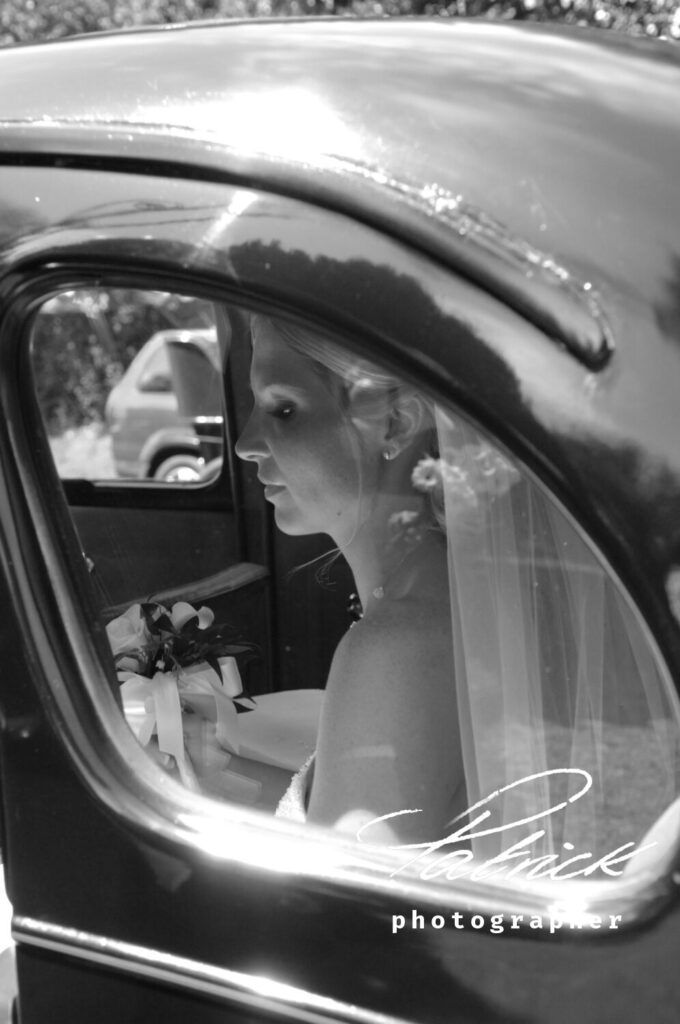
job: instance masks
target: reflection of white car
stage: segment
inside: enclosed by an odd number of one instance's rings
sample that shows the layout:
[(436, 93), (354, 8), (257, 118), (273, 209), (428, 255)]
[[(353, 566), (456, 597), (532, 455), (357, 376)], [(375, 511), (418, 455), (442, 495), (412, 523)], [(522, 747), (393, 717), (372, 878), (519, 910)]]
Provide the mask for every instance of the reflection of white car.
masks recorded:
[(165, 481), (193, 481), (201, 479), (205, 465), (222, 454), (221, 376), (216, 336), (210, 329), (195, 330), (165, 330), (154, 335), (146, 342), (108, 398), (105, 413), (112, 440), (112, 452), (117, 474), (121, 477), (153, 478)]

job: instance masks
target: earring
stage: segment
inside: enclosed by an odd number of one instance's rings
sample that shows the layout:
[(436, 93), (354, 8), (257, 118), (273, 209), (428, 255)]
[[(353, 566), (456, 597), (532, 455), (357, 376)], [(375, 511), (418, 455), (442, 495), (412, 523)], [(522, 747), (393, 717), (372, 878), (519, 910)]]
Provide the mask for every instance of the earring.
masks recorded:
[(382, 451), (382, 458), (387, 461), (390, 461), (393, 457), (393, 453), (391, 449), (386, 447)]

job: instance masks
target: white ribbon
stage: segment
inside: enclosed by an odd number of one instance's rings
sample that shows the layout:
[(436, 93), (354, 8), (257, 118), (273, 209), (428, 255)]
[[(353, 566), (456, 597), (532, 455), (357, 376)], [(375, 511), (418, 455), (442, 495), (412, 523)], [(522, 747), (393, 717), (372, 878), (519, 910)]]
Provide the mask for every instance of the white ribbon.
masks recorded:
[[(126, 719), (141, 745), (147, 747), (155, 734), (160, 753), (176, 760), (181, 781), (195, 791), (200, 788), (197, 776), (204, 782), (210, 781), (210, 789), (218, 788), (224, 795), (252, 802), (259, 796), (260, 784), (226, 770), (232, 754), (239, 754), (238, 715), (232, 699), (242, 692), (239, 670), (234, 657), (219, 658), (222, 678), (206, 663), (180, 669), (176, 672), (159, 672), (150, 678), (127, 672), (120, 673), (122, 702)], [(214, 723), (214, 728), (200, 728), (201, 723)], [(183, 713), (182, 704), (192, 711)], [(191, 750), (187, 750), (187, 739), (191, 744)], [(247, 697), (240, 702), (247, 703)]]

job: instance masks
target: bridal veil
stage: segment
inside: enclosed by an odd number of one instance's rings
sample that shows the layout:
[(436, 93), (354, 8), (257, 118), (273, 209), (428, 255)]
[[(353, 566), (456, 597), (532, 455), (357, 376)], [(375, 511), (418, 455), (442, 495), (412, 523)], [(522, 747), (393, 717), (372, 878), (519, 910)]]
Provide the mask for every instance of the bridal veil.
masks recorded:
[(436, 409), (439, 457), (436, 463), (448, 549), (454, 667), (469, 816), (452, 824), (451, 832), (468, 822), (474, 860), (488, 861), (505, 852), (507, 858), (496, 862), (495, 873), (507, 877), (612, 877), (635, 868), (634, 851), (678, 793), (678, 704), (663, 664), (641, 618), (621, 587), (565, 512), (545, 490), (462, 419)]

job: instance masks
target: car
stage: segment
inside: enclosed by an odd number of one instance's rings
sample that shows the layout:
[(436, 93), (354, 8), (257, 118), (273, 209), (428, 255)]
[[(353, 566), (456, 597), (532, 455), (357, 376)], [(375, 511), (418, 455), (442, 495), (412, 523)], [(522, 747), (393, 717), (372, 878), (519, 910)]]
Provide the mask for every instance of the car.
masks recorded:
[[(0, 52), (0, 504), (2, 849), (16, 955), (15, 1018), (25, 1024), (99, 1020), (411, 1022), (674, 1020), (680, 1010), (677, 763), (680, 665), (679, 402), (680, 52), (668, 43), (545, 26), (432, 20), (287, 20), (114, 33)], [(495, 872), (468, 847), (441, 855), (450, 835), (408, 850), (271, 814), (291, 772), (315, 744), (320, 697), (336, 647), (360, 613), (347, 563), (307, 529), (276, 529), (293, 511), (278, 479), (257, 480), (264, 458), (252, 433), (263, 416), (271, 438), (295, 430), (290, 388), (273, 403), (251, 358), (262, 319), (280, 332), (324, 341), (328, 360), (351, 366), (354, 398), (366, 398), (376, 378), (391, 402), (405, 395), (378, 463), (385, 474), (396, 472), (394, 442), (433, 412), (438, 433), (469, 466), (429, 449), (414, 467), (413, 487), (459, 495), (446, 527), (464, 526), (459, 577), (447, 565), (457, 633), (449, 651), (461, 722), (451, 734), (456, 751), (476, 736), (480, 779), (464, 778), (482, 823), (489, 800), (519, 797), (514, 817), (472, 836), (473, 842), (522, 826), (517, 859), (539, 836), (551, 853)], [(92, 292), (101, 308), (122, 288), (133, 311), (151, 291), (209, 304), (220, 359), (223, 456), (200, 482), (58, 478), (40, 404), (42, 339), (35, 318), (60, 295)], [(226, 789), (206, 792), (184, 772), (182, 726), (174, 762), (162, 754), (155, 693), (180, 706), (163, 649), (134, 694), (120, 689), (110, 642), (124, 628), (166, 629), (165, 644), (196, 619), (186, 606), (205, 607), (236, 630), (232, 654), (257, 707), (237, 716), (244, 749), (212, 774)], [(55, 323), (51, 338), (66, 390), (81, 392), (108, 364), (101, 339), (75, 349)], [(579, 819), (574, 791), (545, 806), (516, 785), (584, 777), (598, 799), (596, 818)], [(598, 731), (585, 757), (579, 731), (551, 729), (559, 710), (540, 703), (581, 684), (582, 708)], [(508, 536), (478, 528), (494, 516), (465, 518), (487, 500), (486, 510), (515, 507), (526, 544), (501, 557)], [(414, 737), (440, 658), (413, 674)], [(514, 734), (467, 729), (475, 711), (514, 714)], [(407, 553), (421, 540), (409, 504), (390, 522)], [(566, 689), (526, 692), (526, 673), (556, 674)], [(525, 623), (546, 625), (552, 644), (532, 648)], [(616, 672), (602, 667), (619, 631), (626, 640)], [(327, 365), (314, 380), (346, 412)], [(387, 735), (368, 735), (364, 757), (383, 757)], [(378, 416), (371, 405), (356, 427), (373, 440)], [(420, 629), (439, 644), (437, 609)], [(482, 598), (487, 574), (503, 563), (502, 579)], [(472, 659), (463, 657), (468, 628), (478, 635)], [(479, 605), (460, 598), (462, 586), (477, 587)], [(368, 595), (382, 601), (395, 574)]]
[[(200, 480), (206, 464), (221, 457), (221, 407), (217, 391), (211, 410), (205, 403), (212, 384), (211, 377), (216, 373), (218, 386), (220, 377), (217, 365), (217, 341), (213, 334), (194, 330), (180, 332), (166, 330), (153, 335), (142, 347), (121, 379), (109, 393), (105, 407), (105, 416), (112, 441), (112, 455), (118, 477), (148, 477), (167, 482)], [(198, 408), (180, 411), (174, 377), (173, 346), (195, 346), (206, 357), (196, 364), (205, 370), (206, 379), (199, 382), (201, 401)]]

